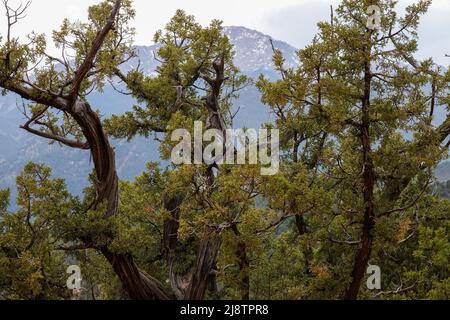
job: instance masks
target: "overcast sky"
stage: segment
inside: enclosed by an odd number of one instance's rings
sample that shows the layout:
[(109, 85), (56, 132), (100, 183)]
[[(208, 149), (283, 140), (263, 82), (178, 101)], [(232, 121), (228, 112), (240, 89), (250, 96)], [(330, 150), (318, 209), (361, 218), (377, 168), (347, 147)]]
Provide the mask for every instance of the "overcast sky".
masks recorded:
[[(139, 0), (134, 0), (137, 16), (134, 23), (137, 31), (136, 44), (151, 44), (151, 40), (155, 31), (162, 28), (173, 15), (178, 7), (194, 15), (201, 24), (206, 24), (213, 19), (222, 19), (225, 25), (238, 25), (258, 30), (271, 36), (276, 39), (285, 41), (297, 47), (301, 47), (308, 43), (315, 33), (317, 21), (329, 19), (329, 9), (330, 3), (336, 5), (340, 0), (189, 0), (163, 0), (159, 1)], [(27, 16), (15, 29), (15, 34), (22, 36), (33, 30), (39, 33), (51, 34), (51, 30), (58, 28), (64, 17), (79, 18), (84, 19), (86, 15), (87, 6), (100, 2), (98, 0), (34, 0)], [(421, 42), (420, 58), (433, 56), (437, 62), (446, 65), (450, 65), (450, 58), (445, 58), (445, 53), (450, 53), (450, 0), (434, 0), (432, 7), (424, 19), (420, 30)], [(4, 33), (4, 17), (2, 12), (0, 20), (0, 30)], [(403, 7), (415, 0), (400, 0), (400, 6)], [(20, 3), (21, 0), (10, 0), (11, 4)]]

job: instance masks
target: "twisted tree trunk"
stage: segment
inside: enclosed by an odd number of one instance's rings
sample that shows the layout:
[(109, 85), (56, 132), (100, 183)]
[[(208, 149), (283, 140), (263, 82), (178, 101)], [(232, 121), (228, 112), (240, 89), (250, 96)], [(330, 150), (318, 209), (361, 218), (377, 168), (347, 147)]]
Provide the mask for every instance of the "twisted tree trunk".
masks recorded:
[(139, 269), (134, 262), (133, 257), (129, 254), (117, 254), (112, 252), (107, 248), (105, 247), (101, 249), (102, 253), (109, 262), (120, 280), (124, 289), (132, 300), (173, 300), (175, 297), (170, 294), (157, 280)]
[(169, 268), (169, 276), (172, 288), (177, 298), (181, 300), (203, 300), (206, 293), (211, 286), (214, 279), (211, 275), (215, 267), (218, 253), (220, 249), (221, 242), (216, 235), (205, 235), (205, 239), (194, 239), (195, 245), (196, 259), (192, 267), (187, 272), (183, 273), (178, 272), (176, 266), (176, 250), (179, 243), (178, 231), (180, 226), (179, 221), (181, 213), (180, 206), (184, 200), (182, 195), (171, 199), (166, 199), (164, 206), (171, 214), (170, 218), (164, 222), (164, 236), (163, 241), (166, 252), (166, 256)]
[[(107, 208), (105, 214), (108, 218), (119, 213), (119, 190), (114, 151), (104, 130), (100, 119), (87, 102), (80, 98), (80, 92), (83, 82), (89, 77), (88, 72), (96, 66), (94, 62), (100, 49), (103, 45), (107, 36), (113, 28), (122, 4), (122, 0), (116, 0), (112, 7), (111, 12), (103, 27), (98, 31), (90, 49), (76, 72), (72, 81), (72, 86), (68, 94), (64, 94), (64, 89), (58, 95), (50, 89), (42, 89), (22, 79), (23, 75), (17, 73), (18, 67), (12, 67), (9, 58), (10, 52), (2, 59), (5, 67), (5, 72), (0, 75), (0, 87), (18, 94), (23, 98), (45, 106), (44, 110), (34, 115), (22, 128), (38, 136), (56, 141), (71, 147), (90, 151), (93, 159), (96, 175), (94, 183), (96, 191), (95, 208), (100, 204), (106, 202)], [(104, 247), (99, 248), (91, 244), (101, 252), (109, 262), (123, 284), (123, 287), (132, 299), (168, 299), (172, 298), (158, 281), (138, 269), (131, 254), (117, 254)], [(76, 121), (84, 135), (86, 142), (72, 141), (63, 136), (34, 129), (30, 127), (50, 107), (67, 113)]]
[[(95, 112), (91, 108), (87, 102), (76, 102), (70, 113), (72, 117), (76, 120), (82, 131), (88, 143), (94, 164), (96, 175), (95, 185), (97, 194), (95, 206), (106, 200), (107, 205), (106, 216), (110, 217), (119, 213), (119, 192), (118, 179), (115, 162), (115, 153), (109, 142), (108, 138), (102, 127), (101, 121)], [(158, 281), (138, 269), (131, 254), (117, 254), (111, 251), (106, 247), (101, 247), (100, 251), (110, 263), (126, 291), (131, 299), (144, 300), (167, 300), (172, 298), (171, 296)]]

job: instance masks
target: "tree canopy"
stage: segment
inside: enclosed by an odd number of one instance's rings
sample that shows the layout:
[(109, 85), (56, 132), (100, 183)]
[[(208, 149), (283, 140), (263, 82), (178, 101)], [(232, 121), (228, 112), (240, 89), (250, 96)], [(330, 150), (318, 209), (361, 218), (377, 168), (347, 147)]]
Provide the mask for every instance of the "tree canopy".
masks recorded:
[[(419, 0), (399, 16), (394, 0), (360, 1), (342, 0), (328, 21), (320, 22), (312, 43), (297, 52), (298, 65), (287, 67), (282, 53), (273, 43), (273, 63), (279, 79), (249, 79), (234, 65), (234, 50), (218, 19), (203, 27), (181, 9), (155, 36), (153, 41), (159, 45), (157, 74), (148, 76), (139, 67), (127, 73), (120, 66), (136, 57), (131, 22), (135, 14), (130, 0), (106, 0), (89, 8), (88, 23), (75, 23), (65, 20), (59, 30), (53, 31), (53, 42), (62, 53), (57, 58), (46, 53), (46, 36), (33, 33), (25, 44), (14, 37), (14, 26), (26, 11), (12, 8), (6, 0), (7, 34), (0, 40), (0, 87), (25, 99), (23, 130), (64, 147), (90, 153), (94, 165), (89, 184), (82, 195), (70, 195), (63, 179), (53, 177), (51, 167), (30, 162), (17, 178), (17, 211), (9, 211), (9, 190), (0, 191), (0, 299), (69, 299), (73, 294), (66, 287), (68, 265), (79, 265), (83, 275), (83, 290), (77, 293), (81, 299), (192, 300), (215, 299), (449, 299), (449, 268), (450, 243), (448, 238), (450, 202), (436, 194), (434, 168), (449, 155), (450, 117), (436, 126), (436, 110), (450, 108), (450, 70), (431, 61), (417, 61), (419, 21), (431, 4), (431, 0)], [(280, 131), (281, 165), (277, 175), (262, 176), (259, 164), (235, 165), (219, 163), (196, 165), (167, 165), (173, 149), (172, 133), (181, 127), (193, 133), (195, 121), (224, 134), (234, 123), (233, 103), (246, 86), (257, 86), (265, 107), (274, 115), (275, 121), (264, 126)], [(131, 140), (138, 135), (150, 139), (156, 135), (160, 143), (161, 163), (149, 163), (146, 171), (133, 181), (119, 181), (110, 137)], [(132, 111), (103, 118), (88, 101), (90, 93), (102, 90), (108, 82), (126, 89), (137, 101)], [(365, 284), (369, 264), (378, 266), (382, 272), (382, 289), (370, 290)], [(367, 8), (375, 3), (382, 11), (379, 28), (368, 28)], [(225, 151), (238, 152), (225, 144)]]

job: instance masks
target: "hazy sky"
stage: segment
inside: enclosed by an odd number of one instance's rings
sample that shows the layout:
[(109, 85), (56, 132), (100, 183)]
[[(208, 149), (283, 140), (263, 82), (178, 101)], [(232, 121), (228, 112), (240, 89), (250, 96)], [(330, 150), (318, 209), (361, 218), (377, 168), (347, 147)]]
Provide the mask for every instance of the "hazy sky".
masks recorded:
[[(222, 19), (225, 25), (239, 25), (255, 29), (270, 35), (276, 39), (283, 40), (297, 47), (301, 47), (308, 43), (314, 34), (317, 22), (324, 19), (329, 19), (329, 9), (330, 3), (336, 5), (340, 0), (190, 0), (134, 0), (137, 16), (134, 23), (137, 30), (136, 44), (150, 44), (155, 31), (163, 27), (173, 15), (176, 9), (181, 8), (194, 15), (200, 23), (206, 24), (212, 19)], [(100, 2), (97, 0), (33, 0), (28, 16), (15, 28), (15, 34), (23, 36), (33, 30), (39, 33), (50, 34), (51, 30), (57, 28), (64, 17), (79, 18), (84, 19), (86, 15), (86, 10), (89, 5)], [(446, 65), (450, 65), (450, 58), (444, 58), (445, 53), (450, 53), (450, 0), (434, 0), (432, 7), (424, 19), (420, 30), (421, 40), (420, 58), (433, 56), (437, 62)], [(400, 0), (400, 6), (404, 7), (415, 0)], [(1, 12), (0, 29), (4, 33), (4, 18)], [(10, 0), (11, 4), (20, 3), (21, 0)]]

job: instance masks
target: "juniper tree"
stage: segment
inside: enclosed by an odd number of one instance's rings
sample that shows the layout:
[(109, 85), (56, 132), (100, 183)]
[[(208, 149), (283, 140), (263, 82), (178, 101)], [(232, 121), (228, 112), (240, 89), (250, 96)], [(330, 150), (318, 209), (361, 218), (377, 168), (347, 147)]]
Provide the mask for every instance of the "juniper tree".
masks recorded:
[(18, 197), (17, 202), (19, 209), (15, 212), (7, 212), (8, 192), (1, 192), (2, 205), (0, 212), (0, 267), (2, 271), (0, 277), (0, 295), (2, 299), (21, 299), (36, 300), (69, 298), (69, 292), (66, 287), (66, 271), (68, 264), (67, 255), (57, 249), (64, 230), (58, 227), (70, 216), (74, 200), (67, 191), (63, 179), (52, 180), (50, 168), (29, 163), (17, 178)]
[[(203, 28), (181, 10), (154, 39), (161, 47), (154, 55), (160, 63), (156, 76), (148, 77), (140, 69), (123, 74), (121, 64), (134, 56), (132, 45), (133, 30), (127, 24), (134, 14), (129, 1), (105, 1), (89, 9), (89, 22), (76, 24), (65, 20), (60, 30), (54, 32), (53, 40), (62, 53), (58, 58), (45, 54), (45, 36), (32, 34), (26, 46), (13, 36), (13, 26), (23, 14), (22, 9), (13, 10), (6, 1), (9, 29), (0, 47), (0, 87), (26, 99), (24, 130), (58, 144), (90, 153), (95, 167), (82, 199), (69, 195), (61, 179), (50, 179), (50, 169), (30, 163), (17, 180), (19, 209), (13, 213), (7, 211), (8, 191), (0, 191), (0, 266), (0, 293), (7, 298), (67, 298), (67, 292), (63, 288), (67, 259), (75, 259), (82, 266), (91, 298), (176, 299), (232, 298), (337, 299), (374, 298), (448, 298), (448, 203), (431, 194), (432, 169), (446, 155), (450, 118), (435, 126), (435, 112), (449, 105), (448, 88), (450, 74), (430, 61), (416, 61), (418, 19), (431, 3), (423, 0), (408, 8), (404, 17), (397, 16), (394, 1), (343, 1), (330, 22), (319, 23), (319, 33), (311, 44), (298, 52), (299, 67), (285, 69), (281, 52), (276, 51), (274, 63), (282, 78), (274, 83), (261, 76), (258, 83), (264, 101), (276, 115), (275, 126), (280, 129), (284, 154), (280, 173), (272, 177), (261, 177), (258, 166), (200, 165), (174, 165), (163, 169), (156, 163), (133, 182), (118, 182), (114, 153), (107, 134), (122, 138), (158, 134), (162, 158), (169, 159), (174, 144), (170, 134), (179, 127), (193, 130), (194, 120), (223, 133), (232, 123), (232, 100), (247, 81), (233, 65), (233, 49), (218, 20)], [(103, 121), (87, 101), (90, 91), (102, 89), (106, 80), (116, 83), (119, 78), (139, 103), (132, 111)], [(380, 265), (383, 272), (383, 290), (375, 293), (360, 289), (368, 263)], [(375, 3), (383, 12), (379, 30), (368, 28), (366, 8)], [(295, 228), (286, 227), (293, 220)]]
[[(21, 43), (18, 38), (13, 38), (13, 25), (23, 17), (24, 11), (11, 8), (10, 3), (6, 0), (4, 2), (8, 19), (6, 38), (2, 38), (0, 73), (0, 85), (5, 93), (9, 91), (17, 94), (29, 102), (23, 113), (29, 118), (22, 128), (30, 133), (75, 149), (86, 150), (90, 152), (95, 168), (92, 178), (95, 192), (82, 211), (88, 212), (103, 211), (103, 215), (97, 215), (98, 220), (110, 220), (119, 213), (119, 193), (114, 151), (104, 130), (99, 116), (91, 107), (86, 98), (93, 89), (102, 89), (105, 79), (113, 76), (114, 69), (132, 56), (129, 47), (133, 29), (128, 26), (128, 22), (135, 15), (130, 1), (105, 1), (89, 8), (89, 20), (85, 23), (73, 23), (66, 19), (59, 30), (53, 33), (53, 42), (62, 52), (58, 58), (45, 53), (46, 41), (44, 35), (31, 34), (26, 43)], [(138, 299), (169, 299), (170, 295), (157, 280), (139, 270), (130, 253), (114, 253), (108, 246), (110, 233), (107, 229), (105, 234), (88, 234), (87, 239), (79, 235), (76, 240), (89, 247), (97, 249), (110, 263), (131, 298)], [(104, 239), (99, 243), (95, 243), (98, 238)], [(38, 63), (44, 60), (45, 66)]]
[[(139, 70), (133, 71), (126, 75), (117, 69), (116, 74), (124, 83), (141, 105), (134, 107), (134, 111), (121, 116), (114, 116), (106, 122), (109, 130), (115, 136), (129, 139), (138, 134), (147, 136), (151, 133), (165, 133), (165, 140), (162, 146), (162, 156), (169, 160), (174, 145), (171, 140), (172, 132), (180, 127), (192, 130), (194, 121), (201, 121), (206, 129), (214, 129), (223, 137), (227, 136), (226, 132), (232, 121), (232, 101), (247, 81), (233, 64), (233, 49), (219, 21), (214, 21), (207, 27), (201, 27), (194, 18), (179, 10), (163, 31), (159, 31), (155, 36), (154, 41), (162, 46), (155, 55), (160, 64), (156, 77), (147, 77)], [(256, 190), (246, 191), (240, 199), (235, 199), (226, 191), (228, 181), (232, 175), (236, 179), (235, 192), (246, 185), (248, 181), (239, 181), (232, 173), (233, 169), (226, 166), (218, 165), (219, 161), (209, 165), (198, 166), (194, 169), (188, 166), (178, 166), (171, 172), (172, 182), (179, 190), (170, 185), (162, 207), (171, 214), (164, 224), (164, 241), (172, 287), (177, 297), (183, 299), (202, 299), (209, 285), (214, 294), (216, 285), (214, 273), (218, 273), (217, 258), (223, 243), (223, 234), (230, 230), (236, 239), (244, 238), (240, 232), (237, 220), (253, 201)], [(237, 284), (242, 299), (249, 299), (249, 266), (246, 241), (237, 241), (233, 255), (237, 261), (239, 280)], [(180, 272), (176, 266), (180, 259), (179, 248), (187, 243), (191, 243), (191, 251), (196, 253), (192, 264)], [(182, 226), (184, 220), (190, 226), (189, 232)], [(236, 150), (226, 150), (231, 147), (224, 143), (223, 148), (224, 152)], [(188, 233), (189, 237), (183, 240), (180, 233)], [(172, 179), (184, 181), (184, 185)]]
[[(303, 158), (302, 167), (307, 170), (312, 158), (317, 166), (308, 169), (321, 172), (318, 179), (309, 172), (311, 181), (317, 182), (329, 193), (332, 200), (329, 210), (309, 209), (311, 220), (317, 222), (309, 233), (315, 240), (314, 247), (325, 249), (322, 244), (325, 238), (334, 257), (327, 259), (329, 264), (351, 265), (350, 269), (340, 268), (340, 272), (349, 272), (348, 276), (341, 276), (338, 290), (344, 291), (342, 298), (357, 299), (369, 262), (387, 258), (382, 256), (383, 230), (388, 222), (399, 214), (408, 215), (430, 190), (434, 167), (445, 157), (447, 151), (445, 143), (449, 134), (450, 118), (438, 126), (433, 125), (437, 108), (448, 107), (448, 74), (430, 60), (419, 62), (413, 57), (417, 49), (417, 30), (420, 18), (427, 10), (432, 1), (420, 1), (408, 7), (403, 18), (396, 11), (396, 1), (349, 1), (343, 0), (333, 16), (332, 21), (319, 23), (319, 31), (312, 44), (298, 52), (300, 67), (284, 69), (281, 52), (276, 52), (274, 60), (282, 79), (273, 83), (261, 77), (259, 85), (263, 93), (263, 101), (268, 104), (277, 116), (277, 123), (283, 125), (286, 148), (293, 163)], [(367, 10), (371, 4), (381, 9), (379, 25), (374, 28), (369, 24)], [(297, 212), (304, 212), (304, 207), (297, 205)], [(298, 204), (303, 200), (300, 194)], [(322, 240), (316, 237), (322, 233)], [(324, 222), (317, 224), (318, 219)]]

